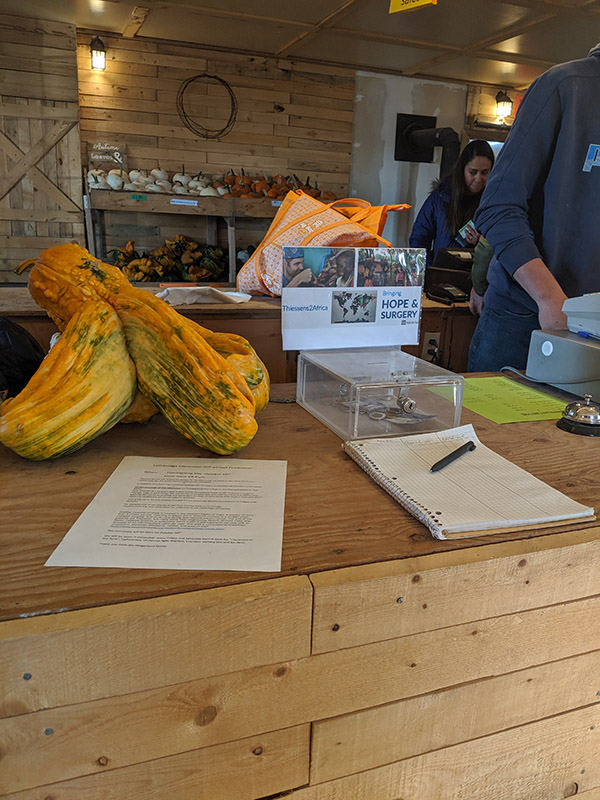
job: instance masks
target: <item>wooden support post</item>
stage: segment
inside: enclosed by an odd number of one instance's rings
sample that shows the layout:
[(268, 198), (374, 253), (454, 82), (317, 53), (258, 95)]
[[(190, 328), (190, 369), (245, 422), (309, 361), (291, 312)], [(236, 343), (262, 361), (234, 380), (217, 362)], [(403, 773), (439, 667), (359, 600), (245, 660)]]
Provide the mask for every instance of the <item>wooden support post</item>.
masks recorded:
[(218, 242), (217, 225), (217, 221), (216, 217), (212, 216), (205, 216), (206, 232), (205, 236), (206, 240), (206, 244), (210, 246), (217, 246)]
[(91, 215), (92, 238), (93, 248), (92, 253), (96, 258), (105, 259), (105, 234), (104, 211), (92, 208), (90, 209)]
[(227, 225), (227, 234), (229, 257), (229, 271), (228, 282), (235, 285), (236, 279), (236, 269), (237, 263), (236, 246), (235, 223), (235, 218), (233, 215), (230, 217), (223, 217), (223, 218)]
[(92, 215), (92, 211), (90, 205), (90, 194), (83, 194), (84, 218), (87, 250), (94, 256), (96, 256), (95, 240), (94, 235), (94, 229)]

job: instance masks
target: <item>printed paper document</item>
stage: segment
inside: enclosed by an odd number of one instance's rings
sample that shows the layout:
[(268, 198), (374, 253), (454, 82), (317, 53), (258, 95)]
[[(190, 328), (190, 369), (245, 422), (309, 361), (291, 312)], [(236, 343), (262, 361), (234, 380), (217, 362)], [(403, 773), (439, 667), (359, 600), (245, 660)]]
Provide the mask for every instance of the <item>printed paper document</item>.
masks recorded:
[(47, 561), (45, 566), (70, 566), (205, 570), (277, 571), (281, 570), (281, 551), (287, 462), (262, 460), (126, 457), (120, 464), (71, 528)]

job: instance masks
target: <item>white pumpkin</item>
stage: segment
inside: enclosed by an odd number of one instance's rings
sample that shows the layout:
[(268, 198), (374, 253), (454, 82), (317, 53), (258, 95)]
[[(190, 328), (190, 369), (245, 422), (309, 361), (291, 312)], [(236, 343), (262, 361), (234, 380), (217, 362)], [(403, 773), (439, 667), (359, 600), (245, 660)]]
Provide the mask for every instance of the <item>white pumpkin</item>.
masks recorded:
[(182, 185), (178, 183), (173, 185), (173, 189), (174, 193), (179, 194), (189, 194), (187, 187)]
[(136, 191), (140, 188), (134, 183), (128, 182), (129, 183), (124, 183), (123, 188), (123, 190), (130, 191)]
[(219, 196), (223, 196), (224, 194), (228, 193), (229, 189), (229, 187), (225, 186), (218, 186), (217, 189)]
[(97, 182), (98, 179), (106, 177), (106, 173), (104, 170), (96, 169), (92, 169), (87, 172), (87, 180), (89, 184), (93, 184)]
[(145, 185), (145, 190), (151, 192), (162, 192), (163, 190), (161, 187), (154, 183), (150, 183)]
[(161, 187), (162, 191), (166, 192), (170, 192), (172, 188), (172, 187), (171, 183), (167, 180), (156, 179), (155, 184)]
[(178, 183), (185, 186), (190, 182), (191, 176), (186, 173), (176, 173), (172, 179), (173, 183)]
[(210, 185), (210, 180), (207, 178), (195, 178), (190, 180), (187, 187), (200, 189), (205, 188)]
[(139, 178), (147, 176), (147, 172), (140, 170), (134, 169), (129, 172), (129, 178), (130, 182), (134, 182), (138, 180)]
[(110, 185), (107, 183), (107, 179), (102, 175), (93, 175), (89, 183), (89, 187), (92, 189), (102, 188), (103, 189), (110, 189)]
[(124, 181), (121, 175), (115, 173), (111, 171), (107, 176), (106, 181), (112, 189), (118, 190), (122, 189), (123, 185), (124, 185)]
[(219, 192), (211, 186), (208, 186), (200, 190), (200, 195), (203, 196), (213, 196), (220, 197)]
[(153, 177), (157, 184), (159, 180), (164, 181), (168, 180), (168, 173), (164, 170), (158, 167), (150, 171), (150, 176)]

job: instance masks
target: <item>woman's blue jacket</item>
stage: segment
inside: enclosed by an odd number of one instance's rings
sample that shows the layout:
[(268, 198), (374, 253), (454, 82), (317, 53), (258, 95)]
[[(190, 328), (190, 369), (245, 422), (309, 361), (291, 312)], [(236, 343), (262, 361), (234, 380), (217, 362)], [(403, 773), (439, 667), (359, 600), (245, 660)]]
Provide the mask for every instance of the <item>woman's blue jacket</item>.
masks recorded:
[(448, 178), (435, 189), (431, 193), (421, 208), (416, 218), (411, 232), (409, 241), (410, 247), (424, 247), (427, 251), (426, 265), (432, 264), (435, 253), (441, 248), (447, 248), (455, 244), (454, 236), (446, 225), (446, 214), (450, 198), (450, 178)]

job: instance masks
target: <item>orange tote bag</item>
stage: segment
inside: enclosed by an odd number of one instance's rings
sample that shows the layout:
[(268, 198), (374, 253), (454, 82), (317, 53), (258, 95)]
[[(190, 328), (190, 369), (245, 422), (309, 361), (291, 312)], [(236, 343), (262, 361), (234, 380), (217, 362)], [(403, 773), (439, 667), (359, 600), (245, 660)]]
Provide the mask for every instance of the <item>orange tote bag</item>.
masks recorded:
[[(261, 243), (238, 273), (237, 284), (238, 290), (253, 295), (267, 294), (273, 296), (281, 296), (283, 247), (321, 246), (332, 247), (390, 247), (393, 246), (379, 235), (384, 226), (387, 210), (396, 210), (394, 206), (376, 207), (385, 211), (378, 211), (364, 200), (351, 198), (327, 204), (299, 190), (287, 194)], [(398, 209), (411, 207), (402, 204)], [(363, 219), (368, 221), (368, 227), (363, 223)], [(341, 211), (334, 207), (339, 204)]]

